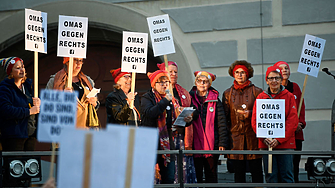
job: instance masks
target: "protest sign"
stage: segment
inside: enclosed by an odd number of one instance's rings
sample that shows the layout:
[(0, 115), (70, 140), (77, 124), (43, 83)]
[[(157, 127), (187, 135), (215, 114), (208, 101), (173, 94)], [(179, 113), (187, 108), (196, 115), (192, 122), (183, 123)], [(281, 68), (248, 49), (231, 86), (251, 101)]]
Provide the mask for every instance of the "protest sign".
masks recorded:
[(87, 38), (88, 30), (87, 32), (88, 26), (88, 18), (84, 17), (67, 16), (59, 15), (58, 37), (57, 52), (57, 56), (62, 57), (67, 57), (86, 58)]
[(122, 52), (121, 67), (121, 71), (124, 72), (145, 73), (146, 73), (147, 63), (147, 57), (148, 37), (148, 33), (128, 32), (124, 31), (123, 34)]
[(154, 55), (154, 57), (168, 54), (175, 53), (175, 50), (170, 22), (168, 14), (157, 16), (147, 18), (148, 25), (150, 33)]
[(42, 53), (47, 53), (47, 13), (42, 12), (29, 9), (25, 9), (25, 50), (34, 51)]
[(64, 127), (68, 127), (74, 129), (75, 129), (76, 125), (77, 109), (77, 98), (78, 92), (66, 92), (55, 90), (42, 90), (40, 98), (41, 98), (40, 115), (39, 113), (38, 124), (39, 126), (37, 134), (37, 138), (39, 142), (58, 142), (61, 135)]
[(301, 55), (299, 62), (298, 70), (296, 71), (312, 76), (317, 77), (321, 64), (322, 57), (326, 40), (310, 35), (306, 34)]
[[(107, 131), (90, 131), (65, 129), (60, 142), (58, 177), (57, 187), (78, 187), (105, 188), (111, 187), (118, 188), (149, 188), (154, 186), (154, 177), (158, 136), (158, 129), (148, 128), (140, 128), (128, 127), (117, 125), (107, 125)], [(91, 161), (85, 161), (85, 154), (91, 158)], [(91, 137), (91, 145), (85, 144), (90, 142), (86, 139)], [(84, 179), (85, 174), (89, 175)], [(131, 164), (130, 169), (127, 165)], [(90, 185), (84, 185), (85, 182)], [(88, 174), (86, 170), (90, 171)], [(90, 137), (86, 137), (90, 134)]]
[(285, 138), (285, 100), (283, 99), (256, 99), (256, 118), (256, 133), (258, 138)]

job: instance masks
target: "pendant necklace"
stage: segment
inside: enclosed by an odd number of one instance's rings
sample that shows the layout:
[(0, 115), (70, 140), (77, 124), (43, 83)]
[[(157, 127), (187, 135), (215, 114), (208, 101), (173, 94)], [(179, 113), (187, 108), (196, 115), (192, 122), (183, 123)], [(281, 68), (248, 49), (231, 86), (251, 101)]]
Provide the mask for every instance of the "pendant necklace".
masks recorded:
[[(80, 84), (79, 85), (76, 82), (73, 82), (74, 84), (79, 87), (79, 89), (83, 89), (82, 86)], [(80, 82), (79, 82), (80, 83)]]

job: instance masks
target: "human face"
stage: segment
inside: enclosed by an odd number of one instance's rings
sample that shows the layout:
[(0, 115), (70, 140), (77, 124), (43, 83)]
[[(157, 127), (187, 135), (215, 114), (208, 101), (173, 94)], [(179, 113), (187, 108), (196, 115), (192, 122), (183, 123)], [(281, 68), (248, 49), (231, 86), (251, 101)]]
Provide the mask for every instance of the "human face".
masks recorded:
[[(154, 89), (156, 89), (159, 93), (160, 94), (166, 94), (166, 92), (165, 92), (169, 87), (170, 81), (168, 79), (164, 79), (160, 81), (155, 83), (155, 85)], [(158, 80), (160, 80), (159, 78)]]
[(280, 91), (280, 86), (282, 82), (282, 79), (280, 73), (274, 72), (270, 72), (267, 78), (267, 81), (266, 82), (269, 86), (272, 93), (278, 93), (279, 89)]
[(73, 63), (73, 76), (77, 76), (81, 70), (82, 66), (84, 62), (83, 63), (83, 58), (74, 58)]
[(22, 61), (17, 61), (14, 65), (10, 74), (11, 75), (12, 75), (15, 81), (17, 81), (24, 78), (25, 76), (25, 69), (24, 65)]
[(128, 93), (131, 87), (131, 76), (130, 74), (126, 74), (122, 76), (117, 82), (117, 84), (119, 84), (120, 85), (122, 90), (126, 93)]
[(236, 69), (234, 73), (234, 77), (237, 83), (240, 85), (244, 84), (247, 80), (247, 75), (245, 71), (241, 68), (237, 68), (239, 69)]
[(289, 67), (287, 65), (283, 64), (282, 64), (279, 66), (282, 70), (283, 80), (285, 80), (289, 79), (290, 73)]
[(205, 76), (198, 76), (200, 77), (196, 78), (196, 85), (198, 93), (202, 94), (207, 93), (210, 84), (209, 83), (209, 79)]
[(170, 76), (171, 82), (171, 83), (173, 86), (177, 83), (178, 75), (178, 69), (177, 67), (173, 65), (169, 65), (168, 68)]

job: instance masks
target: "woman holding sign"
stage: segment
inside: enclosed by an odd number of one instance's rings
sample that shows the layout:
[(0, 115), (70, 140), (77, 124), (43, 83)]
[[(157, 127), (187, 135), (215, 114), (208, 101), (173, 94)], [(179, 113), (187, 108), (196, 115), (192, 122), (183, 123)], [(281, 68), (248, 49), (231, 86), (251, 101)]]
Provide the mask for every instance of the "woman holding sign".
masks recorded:
[[(176, 119), (180, 113), (180, 107), (178, 101), (170, 94), (168, 89), (170, 82), (168, 72), (164, 70), (158, 70), (152, 73), (148, 73), (152, 89), (143, 95), (141, 101), (142, 118), (142, 122), (143, 126), (154, 127), (159, 129), (159, 150), (174, 150), (175, 148), (172, 137), (172, 127), (173, 123)], [(175, 156), (168, 154), (164, 154), (162, 155), (158, 155), (157, 160), (160, 169), (161, 181), (162, 184), (174, 184), (175, 164)], [(192, 116), (183, 118), (185, 122), (190, 123), (192, 120)]]
[[(284, 61), (280, 61), (273, 65), (279, 66), (282, 69), (283, 77), (282, 85), (290, 92), (294, 95), (297, 107), (299, 107), (298, 106), (300, 102), (302, 93), (299, 86), (295, 83), (290, 81), (289, 79), (290, 73), (290, 69), (289, 65), (285, 62)], [(306, 126), (305, 115), (305, 105), (303, 100), (299, 117), (299, 121), (298, 126), (295, 132), (296, 151), (301, 151), (302, 149), (302, 142), (304, 141), (303, 130)], [(299, 183), (299, 165), (301, 157), (301, 155), (294, 155), (293, 159), (294, 171), (294, 177), (295, 183)]]
[[(139, 97), (138, 99), (137, 93), (130, 93), (131, 83), (131, 73), (127, 72), (121, 72), (121, 68), (110, 71), (114, 79), (115, 84), (114, 87), (114, 91), (109, 94), (106, 99), (107, 123), (121, 124), (128, 125), (140, 125), (140, 115), (138, 110), (140, 106)], [(133, 110), (129, 107), (131, 100), (135, 100)]]
[[(258, 95), (257, 99), (280, 99), (285, 99), (285, 138), (276, 138), (272, 139), (268, 138), (259, 138), (259, 148), (263, 149), (267, 149), (270, 147), (276, 150), (291, 150), (295, 149), (295, 132), (297, 128), (298, 122), (297, 109), (294, 96), (287, 90), (281, 85), (283, 77), (280, 67), (276, 66), (270, 66), (267, 70), (265, 80), (269, 87), (260, 94)], [(272, 173), (268, 173), (268, 155), (263, 155), (263, 159), (266, 182), (269, 183), (294, 183), (293, 170), (293, 156), (289, 154), (284, 154), (280, 155), (273, 155), (272, 164)], [(252, 125), (253, 129), (257, 134), (256, 116), (257, 100), (254, 105), (252, 115)]]
[(55, 75), (51, 75), (46, 87), (47, 89), (51, 89), (71, 91), (78, 91), (79, 94), (77, 102), (77, 120), (76, 127), (79, 128), (98, 127), (99, 124), (94, 125), (90, 125), (88, 121), (89, 109), (89, 105), (91, 105), (95, 108), (91, 110), (97, 110), (100, 104), (97, 100), (97, 97), (92, 97), (88, 98), (86, 97), (89, 93), (94, 87), (94, 81), (88, 76), (84, 74), (81, 70), (84, 63), (83, 58), (74, 58), (73, 63), (72, 84), (72, 88), (67, 88), (66, 85), (68, 75), (69, 57), (64, 57), (63, 62), (64, 66), (62, 70), (58, 71)]
[[(252, 109), (257, 96), (262, 92), (262, 89), (257, 87), (249, 80), (253, 75), (254, 71), (250, 63), (244, 60), (236, 60), (229, 68), (228, 74), (234, 78), (234, 84), (224, 92), (222, 101), (226, 113), (228, 130), (230, 131), (232, 141), (231, 146), (231, 150), (258, 150), (258, 141), (251, 125), (251, 121)], [(232, 162), (233, 166), (235, 183), (245, 183), (246, 181), (247, 162), (248, 162), (250, 171), (252, 176), (252, 183), (263, 183), (262, 159), (262, 155), (251, 154), (247, 155), (235, 154), (229, 154), (228, 157)]]
[[(215, 79), (217, 77), (211, 73), (204, 71), (194, 71), (195, 79), (195, 86), (191, 89), (190, 93), (192, 100), (192, 105), (196, 109), (193, 115), (194, 119), (193, 124), (193, 149), (198, 150), (216, 150), (228, 148), (228, 135), (226, 125), (226, 119), (224, 109), (222, 103), (219, 98), (219, 92), (210, 86)], [(194, 157), (194, 161), (198, 183), (203, 183), (203, 170), (205, 173), (205, 183), (218, 183), (217, 174), (217, 168), (219, 155), (215, 154), (196, 154)]]

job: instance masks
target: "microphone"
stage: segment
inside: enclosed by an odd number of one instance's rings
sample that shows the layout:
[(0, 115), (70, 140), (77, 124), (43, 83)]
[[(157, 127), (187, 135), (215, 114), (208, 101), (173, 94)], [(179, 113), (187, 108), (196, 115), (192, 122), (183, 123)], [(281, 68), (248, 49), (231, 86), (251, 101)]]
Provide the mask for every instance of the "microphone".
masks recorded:
[(329, 69), (325, 67), (325, 68), (322, 69), (322, 71), (329, 75), (333, 76), (335, 80), (335, 75), (333, 75), (330, 71), (329, 73)]
[(165, 92), (166, 94), (170, 94), (170, 90), (168, 88)]

